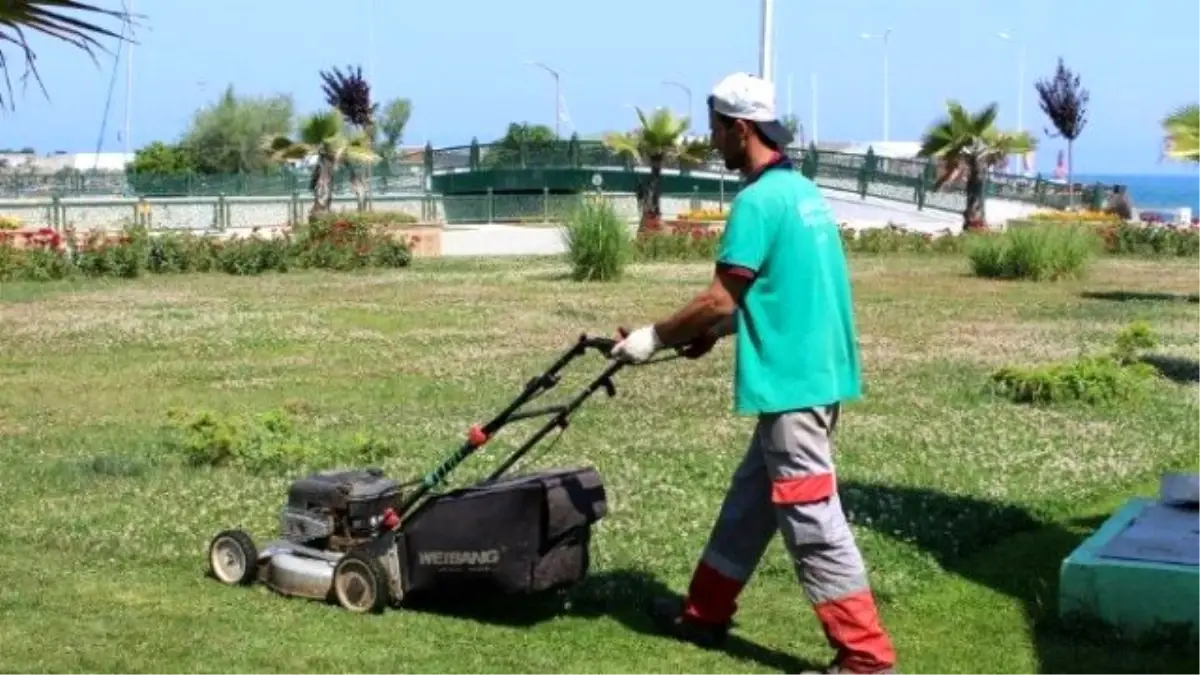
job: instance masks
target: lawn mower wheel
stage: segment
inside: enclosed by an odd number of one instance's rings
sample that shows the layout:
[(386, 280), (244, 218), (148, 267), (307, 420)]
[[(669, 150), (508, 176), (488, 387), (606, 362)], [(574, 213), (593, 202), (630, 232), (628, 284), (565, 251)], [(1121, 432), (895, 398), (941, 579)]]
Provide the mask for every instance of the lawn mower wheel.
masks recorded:
[(356, 550), (348, 553), (339, 560), (333, 571), (333, 593), (340, 606), (354, 613), (379, 613), (388, 606), (390, 595), (387, 574), (378, 559), (366, 552)]
[(253, 582), (257, 576), (258, 553), (255, 545), (250, 535), (240, 530), (226, 530), (216, 535), (211, 541), (209, 549), (210, 570), (217, 579), (228, 585), (247, 585)]

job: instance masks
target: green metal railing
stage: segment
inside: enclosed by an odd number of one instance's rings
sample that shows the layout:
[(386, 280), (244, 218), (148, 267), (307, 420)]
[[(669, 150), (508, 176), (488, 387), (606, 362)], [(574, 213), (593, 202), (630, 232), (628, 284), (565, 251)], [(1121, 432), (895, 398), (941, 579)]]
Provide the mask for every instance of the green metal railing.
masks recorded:
[[(374, 165), (367, 173), (370, 194), (385, 196), (428, 192), (431, 177), (444, 173), (536, 168), (633, 170), (635, 162), (612, 151), (598, 141), (582, 141), (574, 138), (558, 142), (478, 144), (436, 149), (428, 144), (419, 159)], [(209, 175), (166, 175), (81, 172), (70, 170), (51, 175), (15, 174), (0, 177), (0, 198), (115, 196), (135, 197), (280, 196), (308, 192), (310, 172), (290, 169), (261, 174)], [(823, 187), (913, 204), (922, 209), (962, 210), (965, 202), (963, 185), (947, 185), (934, 192), (935, 166), (928, 160), (886, 158), (869, 151), (862, 155), (819, 150), (812, 146), (790, 151), (800, 170)], [(1067, 186), (1042, 179), (994, 173), (986, 181), (986, 195), (1052, 208), (1067, 206)], [(668, 160), (665, 169), (693, 174), (701, 172), (725, 173), (721, 161), (717, 157), (684, 165)], [(1107, 189), (1100, 185), (1077, 187), (1077, 202), (1098, 207)], [(352, 196), (351, 173), (343, 168), (335, 174), (334, 195)]]
[[(23, 227), (49, 227), (59, 231), (70, 228), (80, 231), (117, 230), (126, 225), (138, 224), (155, 231), (220, 231), (279, 228), (307, 221), (312, 198), (298, 192), (288, 196), (242, 197), (63, 198), (0, 200), (0, 216), (14, 219)], [(564, 221), (587, 200), (597, 196), (580, 194), (552, 194), (547, 191), (540, 194), (498, 194), (443, 196), (429, 194), (373, 197), (362, 206), (375, 212), (405, 213), (413, 222), (453, 225), (494, 223), (505, 224), (557, 224)], [(712, 210), (727, 208), (730, 195), (694, 193), (666, 194), (662, 197), (663, 214), (669, 218), (686, 211), (699, 209)], [(619, 217), (631, 222), (636, 221), (640, 213), (635, 195), (606, 192), (603, 197), (611, 204)], [(355, 198), (334, 198), (333, 211), (352, 212), (361, 207)]]

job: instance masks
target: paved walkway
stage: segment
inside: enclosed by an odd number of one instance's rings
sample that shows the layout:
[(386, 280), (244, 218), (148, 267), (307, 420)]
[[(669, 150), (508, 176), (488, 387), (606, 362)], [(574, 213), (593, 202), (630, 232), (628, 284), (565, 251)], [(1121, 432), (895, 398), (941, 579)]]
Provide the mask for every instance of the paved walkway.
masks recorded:
[[(443, 255), (450, 256), (500, 255), (555, 255), (565, 251), (561, 227), (528, 227), (492, 224), (475, 225), (448, 225), (443, 233), (442, 245)], [(912, 205), (871, 197), (864, 199), (838, 191), (824, 190), (825, 195), (836, 212), (838, 219), (857, 229), (866, 229), (885, 226), (890, 222), (903, 225), (908, 228), (927, 232), (958, 231), (962, 217), (954, 213), (932, 210), (918, 210)]]

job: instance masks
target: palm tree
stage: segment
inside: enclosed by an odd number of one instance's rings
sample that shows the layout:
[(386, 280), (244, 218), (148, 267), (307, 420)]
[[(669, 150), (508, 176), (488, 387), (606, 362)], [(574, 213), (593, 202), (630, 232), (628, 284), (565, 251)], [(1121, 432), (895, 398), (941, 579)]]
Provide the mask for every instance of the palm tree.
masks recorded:
[[(25, 58), (25, 76), (32, 75), (45, 94), (45, 88), (35, 64), (36, 54), (28, 41), (27, 30), (39, 33), (69, 44), (85, 52), (94, 59), (93, 48), (105, 49), (97, 40), (102, 37), (129, 40), (123, 31), (119, 34), (94, 23), (72, 16), (68, 12), (75, 12), (119, 20), (126, 29), (133, 24), (132, 15), (125, 11), (105, 9), (86, 2), (74, 0), (4, 0), (0, 5), (0, 44), (15, 45)], [(13, 108), (12, 90), (8, 59), (0, 50), (0, 71), (3, 75), (8, 98), (0, 97), (0, 107), (6, 103)]]
[(1165, 155), (1173, 159), (1195, 162), (1200, 162), (1200, 104), (1188, 104), (1177, 109), (1162, 121), (1162, 126), (1164, 133)]
[(707, 160), (709, 144), (685, 140), (684, 135), (690, 124), (690, 118), (685, 116), (678, 118), (665, 108), (658, 108), (648, 118), (640, 108), (635, 108), (641, 125), (629, 133), (610, 132), (604, 139), (605, 145), (620, 155), (626, 155), (638, 162), (648, 164), (650, 168), (649, 178), (642, 184), (639, 192), (642, 215), (639, 232), (650, 222), (660, 217), (661, 185), (661, 172), (666, 161), (675, 160), (685, 164), (700, 164)]
[[(323, 83), (322, 88), (328, 105), (341, 113), (343, 119), (351, 125), (351, 132), (362, 132), (366, 139), (369, 147), (373, 147), (376, 135), (376, 116), (379, 104), (372, 102), (370, 85), (363, 76), (361, 67), (349, 66), (346, 73), (335, 67), (330, 71), (323, 71), (319, 73)], [(367, 164), (365, 168), (365, 181), (353, 165), (350, 165), (351, 183), (359, 203), (360, 210), (364, 208), (371, 179), (371, 165)]]
[(1005, 163), (1010, 155), (1027, 153), (1036, 147), (1036, 141), (1026, 132), (1001, 132), (993, 126), (999, 109), (994, 102), (972, 116), (958, 101), (948, 101), (947, 116), (934, 124), (924, 136), (918, 156), (938, 160), (939, 170), (933, 189), (938, 190), (947, 183), (965, 179), (966, 187), (966, 203), (963, 214), (963, 229), (975, 227), (980, 220), (984, 196), (984, 178), (988, 169)]
[(361, 130), (347, 135), (343, 117), (336, 109), (311, 115), (300, 125), (299, 138), (295, 140), (284, 135), (270, 136), (264, 140), (264, 144), (274, 161), (285, 161), (306, 159), (315, 155), (317, 159), (309, 186), (315, 196), (310, 216), (331, 210), (333, 175), (338, 166), (371, 163), (378, 159), (371, 148), (369, 139)]

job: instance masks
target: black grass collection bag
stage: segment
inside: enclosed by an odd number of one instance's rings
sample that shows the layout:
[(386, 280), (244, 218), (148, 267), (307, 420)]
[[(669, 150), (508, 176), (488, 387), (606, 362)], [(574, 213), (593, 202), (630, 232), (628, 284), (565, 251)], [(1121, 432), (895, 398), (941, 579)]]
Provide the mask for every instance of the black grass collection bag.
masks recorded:
[(573, 584), (583, 579), (589, 570), (591, 526), (607, 514), (606, 495), (601, 476), (593, 467), (541, 471), (470, 486), (431, 498), (410, 517), (404, 527), (400, 544), (406, 598), (417, 600), (428, 595), (446, 596), (480, 592), (533, 593)]

